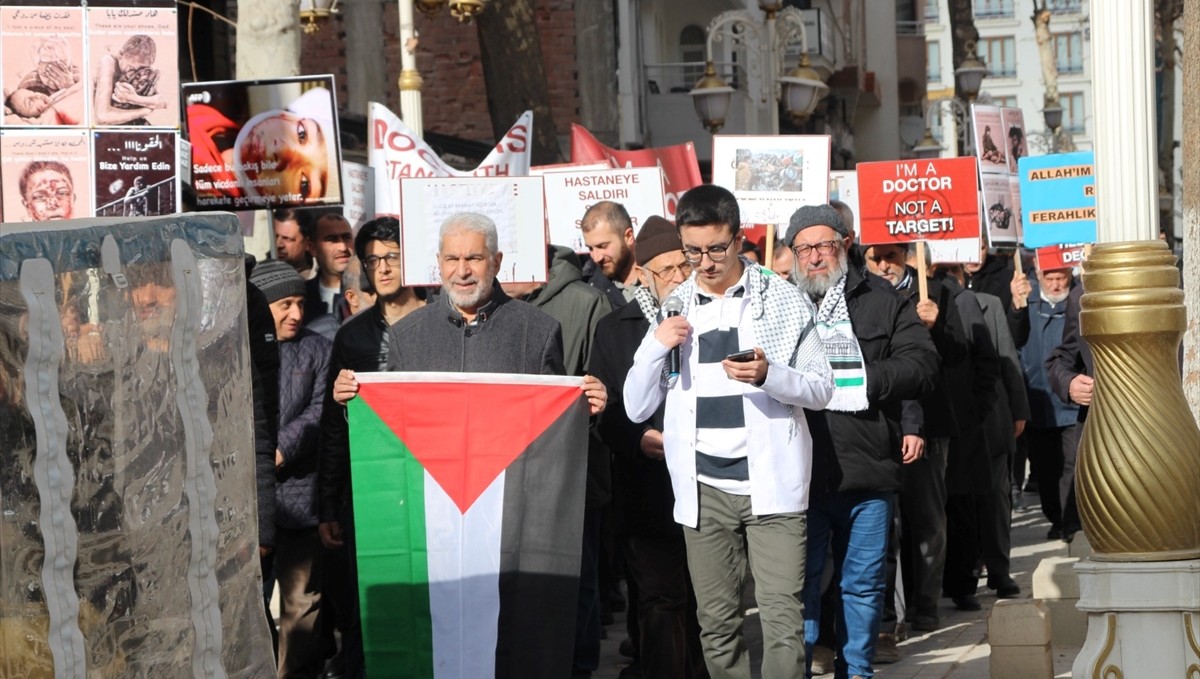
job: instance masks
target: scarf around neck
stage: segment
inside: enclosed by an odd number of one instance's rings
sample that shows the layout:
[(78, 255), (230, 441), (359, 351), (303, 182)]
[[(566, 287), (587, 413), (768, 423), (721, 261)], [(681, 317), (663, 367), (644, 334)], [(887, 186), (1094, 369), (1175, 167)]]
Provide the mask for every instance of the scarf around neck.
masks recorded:
[(826, 355), (833, 372), (835, 394), (827, 406), (829, 410), (852, 412), (866, 410), (869, 405), (867, 394), (865, 366), (860, 346), (853, 330), (845, 297), (845, 287), (847, 278), (845, 274), (829, 288), (821, 302), (816, 315), (816, 326), (823, 343)]

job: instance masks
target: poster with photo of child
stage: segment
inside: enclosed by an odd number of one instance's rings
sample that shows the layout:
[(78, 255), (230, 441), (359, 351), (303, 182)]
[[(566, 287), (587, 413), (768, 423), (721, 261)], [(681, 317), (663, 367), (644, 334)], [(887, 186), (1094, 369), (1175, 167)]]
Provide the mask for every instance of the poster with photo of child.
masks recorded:
[(86, 217), (91, 214), (91, 169), (90, 148), (87, 130), (0, 130), (0, 185), (3, 195), (3, 212), (0, 216), (0, 222), (26, 222), (59, 220)]
[(971, 109), (976, 155), (979, 162), (979, 170), (981, 174), (1009, 174), (1007, 155), (1007, 138), (1004, 128), (1000, 107), (976, 104), (972, 104)]
[(5, 7), (0, 8), (0, 84), (3, 100), (3, 115), (0, 126), (12, 127), (29, 126), (87, 126), (85, 96), (86, 76), (83, 29), (84, 15), (81, 7)]
[(97, 131), (93, 133), (94, 183), (96, 208), (94, 212), (97, 217), (113, 216), (136, 217), (171, 214), (179, 211), (179, 195), (177, 149), (177, 134), (173, 131)]
[(89, 60), (91, 74), (88, 89), (93, 127), (138, 126), (178, 128), (180, 123), (177, 27), (177, 13), (173, 7), (98, 7), (89, 3), (87, 16)]
[(1027, 143), (1025, 137), (1025, 125), (1023, 117), (1023, 112), (1020, 108), (1010, 107), (1001, 107), (1001, 114), (1002, 126), (1005, 132), (1008, 168), (1009, 174), (1016, 175), (1018, 170), (1018, 163), (1019, 159), (1028, 155)]

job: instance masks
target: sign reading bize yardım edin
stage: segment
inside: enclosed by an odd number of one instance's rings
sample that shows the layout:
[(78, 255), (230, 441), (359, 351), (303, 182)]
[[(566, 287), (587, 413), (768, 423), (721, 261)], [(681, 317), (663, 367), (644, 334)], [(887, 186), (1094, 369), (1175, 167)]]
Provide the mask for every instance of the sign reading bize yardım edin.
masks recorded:
[(1096, 206), (1093, 152), (1084, 152), (1028, 157), (1019, 159), (1019, 173), (1024, 242), (1027, 247), (1035, 248), (1070, 243), (1094, 243), (1096, 239)]
[(972, 158), (950, 158), (933, 160), (887, 161), (858, 164), (859, 209), (861, 224), (861, 242), (865, 245), (933, 240), (976, 238), (980, 235), (976, 160)]

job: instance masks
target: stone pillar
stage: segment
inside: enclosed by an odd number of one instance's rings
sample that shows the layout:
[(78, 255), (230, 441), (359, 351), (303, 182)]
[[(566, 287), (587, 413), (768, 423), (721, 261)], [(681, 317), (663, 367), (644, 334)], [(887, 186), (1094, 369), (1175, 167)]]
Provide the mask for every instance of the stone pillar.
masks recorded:
[(1157, 175), (1154, 116), (1152, 0), (1092, 0), (1091, 13), (1098, 241), (1084, 265), (1080, 330), (1095, 356), (1095, 390), (1081, 439), (1076, 474), (1076, 491), (1083, 528), (1095, 553), (1077, 566), (1080, 589), (1079, 608), (1088, 614), (1088, 635), (1072, 669), (1074, 678), (1111, 677), (1138, 679), (1191, 675), (1200, 670), (1200, 498), (1195, 485), (1200, 475), (1200, 432), (1183, 393), (1176, 358), (1187, 320), (1175, 257), (1157, 237)]
[[(1200, 420), (1200, 192), (1194, 181), (1181, 184), (1183, 212), (1184, 264), (1184, 287), (1188, 321), (1184, 342), (1184, 388), (1194, 417)], [(1184, 34), (1193, 38), (1183, 40), (1183, 86), (1178, 96), (1182, 97), (1184, 92), (1193, 92), (1200, 88), (1200, 3), (1190, 2), (1185, 5), (1184, 21)], [(1185, 176), (1193, 178), (1200, 176), (1200, 107), (1186, 104), (1183, 108), (1183, 155)]]
[(1095, 0), (1089, 4), (1091, 30), (1094, 138), (1096, 179), (1098, 238), (1100, 243), (1157, 239), (1157, 167), (1155, 149), (1154, 29), (1152, 0)]

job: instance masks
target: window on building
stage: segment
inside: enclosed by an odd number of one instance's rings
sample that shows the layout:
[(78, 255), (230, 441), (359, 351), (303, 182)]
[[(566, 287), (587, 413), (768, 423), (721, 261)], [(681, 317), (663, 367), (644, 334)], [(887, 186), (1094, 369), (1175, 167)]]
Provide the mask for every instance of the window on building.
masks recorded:
[(1060, 93), (1060, 103), (1063, 109), (1063, 127), (1072, 134), (1081, 134), (1086, 133), (1084, 97), (1082, 93)]
[(1014, 95), (1009, 95), (1007, 96), (992, 96), (992, 105), (1000, 107), (1017, 107), (1017, 97)]
[(1078, 32), (1062, 33), (1053, 35), (1053, 46), (1058, 74), (1078, 74), (1083, 72), (1083, 45), (1082, 34)]
[(1008, 78), (1015, 77), (1016, 71), (1015, 38), (1010, 36), (1006, 37), (986, 38), (981, 41), (981, 45), (978, 51), (980, 56), (984, 60), (989, 72), (989, 77), (1000, 78)]
[(940, 17), (939, 4), (939, 0), (926, 0), (924, 12), (924, 21), (928, 23), (937, 23)]
[(936, 41), (927, 41), (927, 82), (941, 82), (941, 65), (940, 42)]
[(696, 25), (688, 25), (682, 29), (679, 40), (680, 48), (680, 62), (684, 63), (682, 78), (684, 85), (689, 87), (704, 75), (704, 71), (706, 36), (704, 30)]
[(1052, 14), (1077, 14), (1082, 12), (1082, 0), (1048, 0), (1048, 7)]
[(1014, 16), (1014, 0), (974, 0), (973, 4), (975, 17), (980, 19), (997, 18), (1010, 18)]

